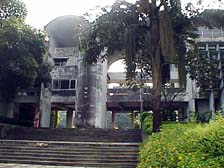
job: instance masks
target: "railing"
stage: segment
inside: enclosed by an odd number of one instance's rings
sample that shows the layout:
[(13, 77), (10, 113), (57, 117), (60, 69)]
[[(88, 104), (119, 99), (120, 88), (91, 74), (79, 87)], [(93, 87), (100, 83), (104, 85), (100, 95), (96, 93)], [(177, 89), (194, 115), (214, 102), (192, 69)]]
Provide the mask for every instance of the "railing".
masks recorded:
[(25, 89), (21, 90), (17, 93), (17, 96), (39, 96), (40, 94), (40, 88), (33, 88), (29, 89)]
[[(125, 101), (128, 102), (139, 102), (140, 100), (140, 89), (134, 90), (136, 89), (131, 89), (127, 87), (126, 88), (120, 87), (118, 88), (108, 89), (107, 94), (108, 92), (108, 101), (111, 102)], [(186, 93), (184, 89), (180, 88), (169, 88), (167, 89), (162, 91), (161, 95), (162, 97), (162, 101), (168, 101), (166, 100), (177, 101), (185, 101)], [(143, 88), (143, 100), (146, 101), (151, 101), (152, 97), (152, 92), (151, 88)]]
[(76, 96), (76, 90), (52, 90), (52, 95), (55, 96)]
[[(3, 127), (5, 126), (2, 124), (8, 124), (9, 126), (12, 125), (16, 125), (23, 126), (32, 127), (33, 125), (33, 121), (27, 120), (19, 120), (6, 117), (2, 116), (0, 116), (0, 130), (2, 126)], [(1, 133), (1, 129), (0, 131)]]
[[(134, 93), (138, 93), (139, 95), (140, 91), (137, 87), (136, 89), (134, 88), (130, 89), (132, 88), (124, 87), (120, 87), (116, 88), (108, 89), (108, 95), (112, 96), (114, 95), (129, 94)], [(144, 94), (151, 94), (151, 89), (149, 88), (143, 88), (144, 92)]]
[(76, 78), (78, 73), (78, 67), (76, 66), (64, 66), (60, 67), (54, 67), (52, 71), (52, 78), (55, 79), (67, 79)]
[(220, 29), (204, 29), (200, 28), (198, 29), (198, 33), (201, 39), (202, 38), (224, 38), (224, 32), (222, 28)]
[(67, 47), (69, 48), (55, 48), (54, 55), (54, 57), (66, 57), (73, 56), (75, 52), (76, 53), (77, 52), (77, 48), (71, 47)]

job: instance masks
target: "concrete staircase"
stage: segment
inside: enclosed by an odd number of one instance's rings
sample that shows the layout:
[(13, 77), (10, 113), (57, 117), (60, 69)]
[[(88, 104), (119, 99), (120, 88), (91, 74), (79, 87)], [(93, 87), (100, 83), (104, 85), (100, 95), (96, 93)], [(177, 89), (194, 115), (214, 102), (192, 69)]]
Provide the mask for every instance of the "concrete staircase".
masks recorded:
[(141, 141), (141, 131), (137, 130), (120, 130), (98, 129), (45, 129), (23, 128), (15, 128), (9, 131), (8, 131), (5, 138), (0, 140), (0, 163), (13, 163), (45, 165), (52, 165), (86, 167), (120, 168), (135, 168), (138, 161), (137, 157), (139, 149), (139, 144)]
[(4, 134), (6, 134), (5, 139), (26, 140), (40, 140), (47, 141), (45, 140), (54, 141), (59, 141), (86, 142), (141, 142), (142, 140), (141, 134), (141, 130), (137, 129), (119, 130), (105, 129), (85, 129), (53, 128), (37, 128), (39, 129), (31, 128), (20, 127), (16, 127), (9, 130)]

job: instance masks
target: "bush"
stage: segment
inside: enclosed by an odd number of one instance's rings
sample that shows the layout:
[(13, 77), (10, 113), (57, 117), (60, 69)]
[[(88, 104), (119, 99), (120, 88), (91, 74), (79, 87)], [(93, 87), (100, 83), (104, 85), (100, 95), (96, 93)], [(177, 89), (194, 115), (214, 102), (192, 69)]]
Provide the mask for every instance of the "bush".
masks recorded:
[(152, 133), (152, 120), (153, 118), (152, 113), (146, 112), (145, 112), (141, 115), (140, 120), (140, 122), (143, 122), (143, 128), (144, 134), (149, 135), (153, 134)]
[(215, 121), (212, 121), (208, 124), (176, 124), (176, 128), (172, 129), (165, 128), (162, 132), (152, 135), (147, 142), (143, 144), (140, 152), (138, 168), (152, 168), (156, 167), (161, 168), (206, 168), (219, 168), (224, 167), (224, 119), (220, 118)]

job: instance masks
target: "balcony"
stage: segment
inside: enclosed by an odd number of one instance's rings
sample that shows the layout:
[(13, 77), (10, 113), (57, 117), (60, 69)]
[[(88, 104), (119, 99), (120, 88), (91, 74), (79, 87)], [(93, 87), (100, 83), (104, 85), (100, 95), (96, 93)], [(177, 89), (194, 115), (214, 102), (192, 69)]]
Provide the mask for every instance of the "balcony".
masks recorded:
[(54, 67), (51, 73), (52, 73), (52, 79), (72, 79), (77, 78), (78, 71), (78, 67), (76, 66), (56, 66), (58, 67)]

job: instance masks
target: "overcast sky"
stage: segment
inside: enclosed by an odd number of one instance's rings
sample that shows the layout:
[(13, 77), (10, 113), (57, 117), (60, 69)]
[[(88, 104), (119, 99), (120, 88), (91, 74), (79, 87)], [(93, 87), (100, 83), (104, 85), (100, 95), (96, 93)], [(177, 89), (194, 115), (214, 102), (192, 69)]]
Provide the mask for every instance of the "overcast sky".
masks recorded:
[[(53, 19), (59, 16), (66, 15), (76, 15), (80, 16), (91, 9), (93, 9), (97, 6), (102, 6), (111, 5), (116, 0), (21, 0), (24, 1), (26, 5), (28, 10), (27, 23), (36, 28), (41, 28), (41, 29)], [(185, 3), (191, 1), (197, 1), (195, 0), (181, 0)], [(212, 4), (211, 1), (213, 0), (202, 0), (205, 2)], [(130, 2), (135, 2), (135, 0), (126, 0)]]
[(53, 19), (59, 16), (66, 15), (76, 15), (80, 16), (91, 9), (93, 9), (97, 6), (103, 6), (110, 5), (116, 0), (21, 0), (24, 1), (26, 5), (28, 10), (27, 23), (34, 27), (38, 28), (42, 28), (47, 24)]
[[(43, 29), (45, 25), (46, 25), (52, 20), (59, 16), (68, 15), (76, 15), (80, 16), (87, 12), (91, 9), (95, 9), (97, 5), (98, 6), (103, 6), (112, 5), (115, 0), (21, 0), (24, 1), (27, 7), (28, 11), (28, 15), (26, 21), (31, 26), (39, 29)], [(108, 70), (115, 72), (124, 71), (124, 65), (122, 64), (122, 60), (119, 60), (118, 62), (111, 66), (112, 67)], [(209, 4), (214, 6), (215, 4), (210, 2), (214, 0), (203, 0), (204, 3)], [(181, 3), (185, 4), (188, 2), (196, 1), (198, 0), (182, 0), (183, 2)], [(134, 2), (137, 0), (126, 0), (130, 2)], [(119, 67), (121, 68), (116, 68)]]

